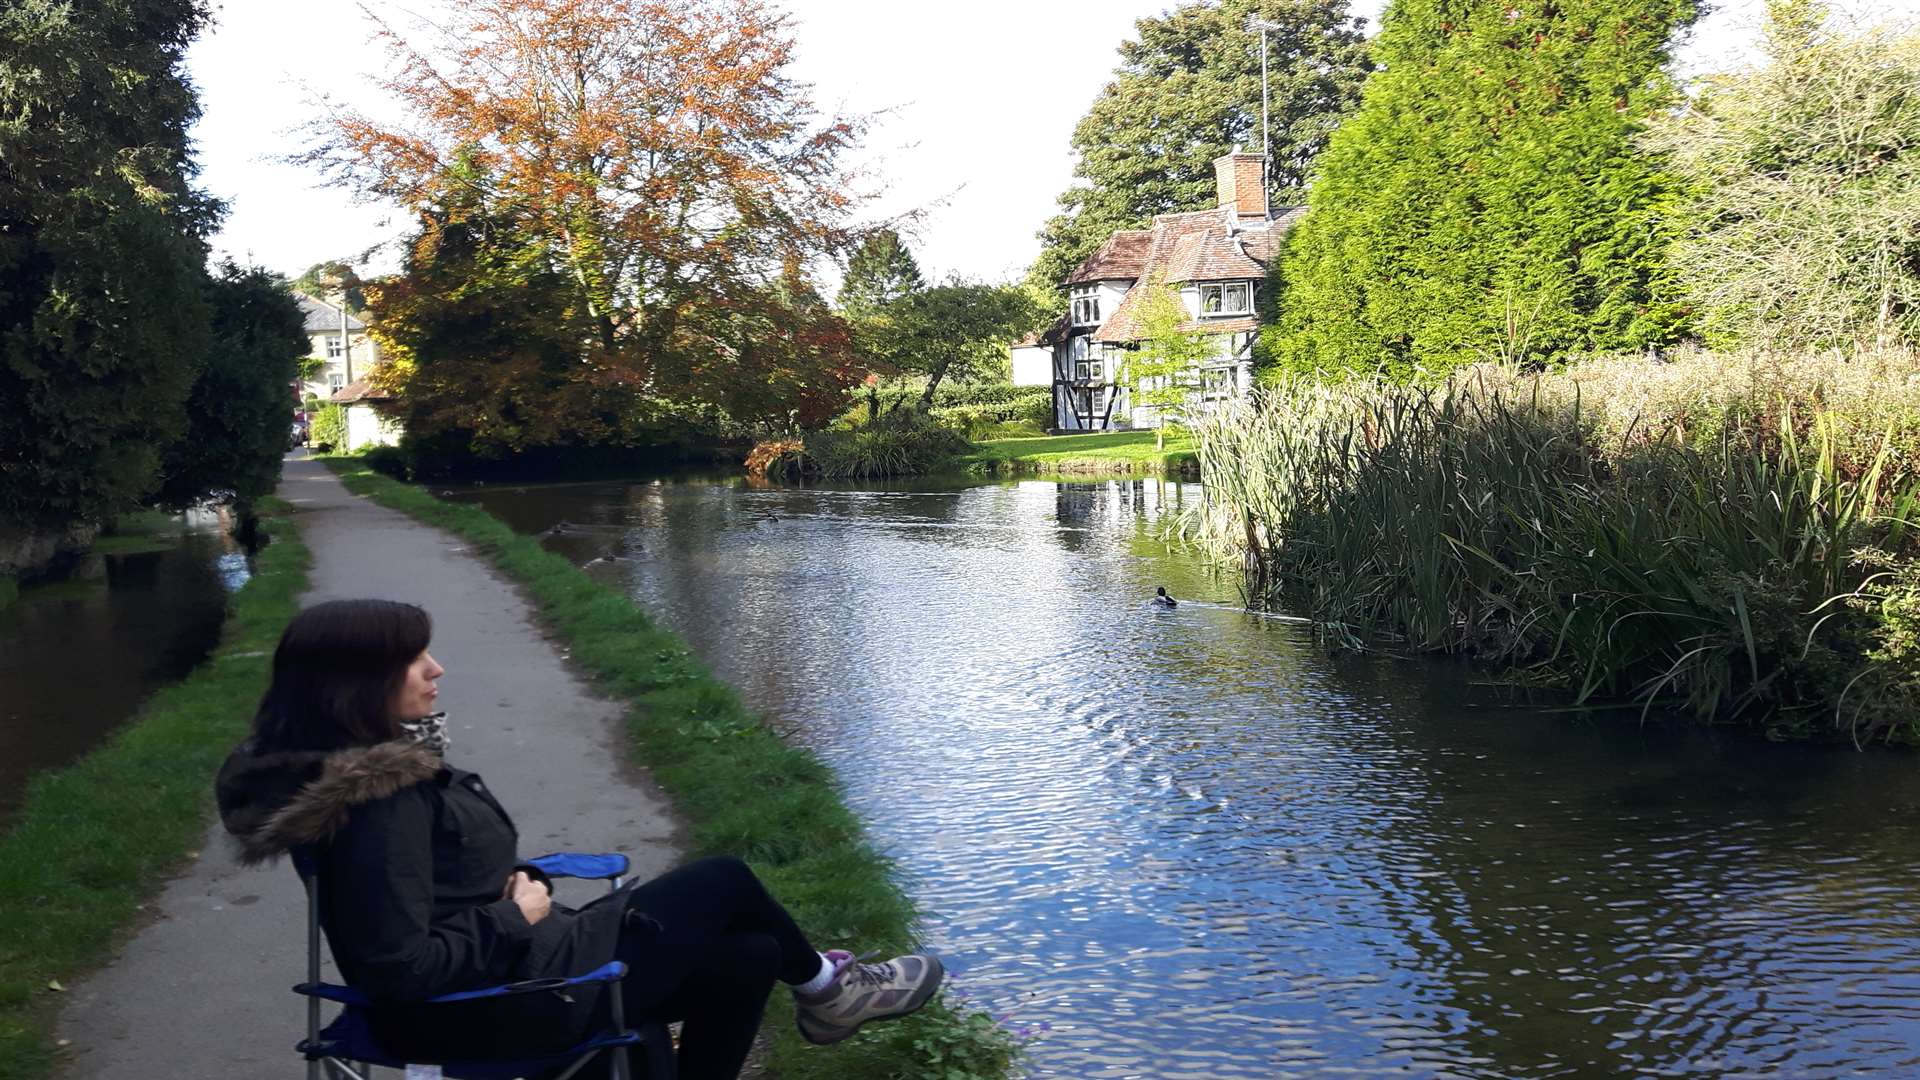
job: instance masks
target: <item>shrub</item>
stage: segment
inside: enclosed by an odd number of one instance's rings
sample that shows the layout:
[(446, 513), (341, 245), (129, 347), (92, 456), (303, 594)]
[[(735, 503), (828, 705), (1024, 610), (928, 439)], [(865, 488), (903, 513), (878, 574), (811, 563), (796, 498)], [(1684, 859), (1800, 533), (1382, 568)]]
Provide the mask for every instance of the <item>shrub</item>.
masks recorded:
[(1007, 402), (967, 404), (934, 409), (930, 414), (934, 419), (974, 440), (981, 439), (993, 430), (1012, 425), (1032, 433), (1042, 432), (1052, 422), (1053, 404), (1050, 387), (1019, 388), (1040, 391), (1038, 395), (1030, 394)]
[(344, 407), (337, 404), (327, 403), (321, 407), (311, 420), (309, 430), (309, 442), (317, 451), (326, 452), (346, 449), (347, 437), (346, 414)]
[(410, 481), (412, 477), (412, 469), (409, 456), (400, 446), (376, 445), (367, 448), (359, 455), (369, 468), (384, 475), (403, 481)]
[(804, 445), (801, 439), (786, 437), (759, 441), (752, 447), (744, 463), (746, 474), (751, 477), (794, 478), (801, 472), (804, 459)]
[(916, 475), (937, 471), (973, 448), (967, 438), (912, 409), (883, 416), (874, 424), (852, 430), (836, 430), (813, 433), (805, 439), (806, 471), (828, 478), (869, 478)]

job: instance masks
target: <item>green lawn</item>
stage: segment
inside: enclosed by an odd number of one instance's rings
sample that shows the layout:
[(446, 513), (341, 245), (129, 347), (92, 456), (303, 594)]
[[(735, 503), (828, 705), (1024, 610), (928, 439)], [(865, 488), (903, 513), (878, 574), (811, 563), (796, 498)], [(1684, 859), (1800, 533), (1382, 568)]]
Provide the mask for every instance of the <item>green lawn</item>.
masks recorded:
[(1157, 449), (1154, 431), (1128, 431), (996, 440), (977, 443), (975, 452), (961, 460), (966, 466), (990, 472), (1074, 472), (1179, 471), (1195, 460), (1196, 443), (1186, 430), (1169, 431), (1163, 449)]

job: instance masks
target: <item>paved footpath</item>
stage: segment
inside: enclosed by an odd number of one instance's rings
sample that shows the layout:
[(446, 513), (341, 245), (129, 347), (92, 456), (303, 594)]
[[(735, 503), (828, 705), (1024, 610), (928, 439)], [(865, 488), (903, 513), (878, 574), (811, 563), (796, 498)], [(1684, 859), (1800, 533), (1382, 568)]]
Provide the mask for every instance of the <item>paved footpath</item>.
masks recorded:
[[(278, 494), (298, 508), (305, 541), (315, 556), (307, 601), (377, 596), (419, 603), (434, 616), (433, 654), (448, 670), (440, 685), (453, 739), (450, 760), (482, 774), (516, 820), (525, 856), (552, 850), (626, 851), (642, 876), (662, 872), (678, 859), (669, 805), (645, 778), (622, 766), (617, 706), (592, 694), (535, 625), (530, 604), (455, 538), (352, 495), (321, 464), (289, 457)], [(104, 969), (74, 988), (59, 1024), (59, 1037), (70, 1040), (69, 1080), (145, 1080), (166, 1077), (303, 1077), (305, 1068), (292, 1046), (303, 1034), (304, 1002), (289, 990), (304, 977), (304, 896), (288, 864), (247, 871), (235, 865), (224, 832), (215, 823), (193, 864), (148, 906), (155, 916)], [(560, 898), (589, 899), (583, 883), (565, 883)]]

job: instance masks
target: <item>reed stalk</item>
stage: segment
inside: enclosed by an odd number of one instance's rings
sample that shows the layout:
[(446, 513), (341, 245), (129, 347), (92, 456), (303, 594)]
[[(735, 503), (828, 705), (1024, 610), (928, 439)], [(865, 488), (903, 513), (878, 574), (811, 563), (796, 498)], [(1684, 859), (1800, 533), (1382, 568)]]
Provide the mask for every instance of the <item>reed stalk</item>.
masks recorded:
[(1568, 686), (1579, 700), (1680, 704), (1702, 719), (1750, 722), (1773, 734), (1805, 737), (1835, 730), (1857, 739), (1918, 740), (1908, 623), (1920, 558), (1914, 522), (1920, 499), (1920, 370), (1913, 356), (1745, 358), (1745, 381), (1727, 376), (1740, 360), (1693, 353), (1672, 361), (1611, 359), (1537, 375), (1489, 365), (1435, 385), (1283, 378), (1196, 426), (1205, 500), (1181, 526), (1184, 536), (1245, 567), (1256, 599), (1306, 610), (1336, 644), (1359, 648), (1390, 639), (1413, 649), (1471, 654), (1526, 680)]

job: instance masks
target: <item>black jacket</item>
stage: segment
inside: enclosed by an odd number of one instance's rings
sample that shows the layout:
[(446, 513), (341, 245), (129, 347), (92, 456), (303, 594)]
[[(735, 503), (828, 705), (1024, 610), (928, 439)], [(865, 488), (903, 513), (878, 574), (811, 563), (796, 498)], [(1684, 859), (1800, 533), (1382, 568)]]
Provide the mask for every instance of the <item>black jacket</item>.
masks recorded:
[(373, 1015), (376, 1034), (392, 1053), (434, 1060), (528, 1053), (572, 1042), (594, 1017), (595, 989), (443, 1005), (417, 1004), (440, 994), (530, 979), (580, 974), (612, 960), (626, 910), (619, 894), (572, 911), (556, 904), (548, 917), (531, 926), (502, 890), (519, 861), (514, 823), (477, 775), (446, 766), (439, 757), (414, 743), (396, 742), (331, 752), (260, 752), (250, 740), (233, 750), (215, 783), (223, 821), (239, 843), (243, 861), (257, 864), (304, 846), (315, 854), (320, 919), (343, 980), (379, 1004)]

